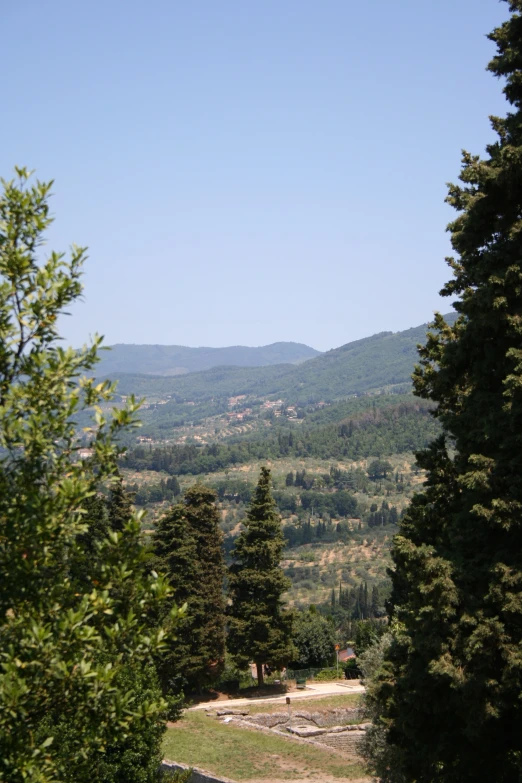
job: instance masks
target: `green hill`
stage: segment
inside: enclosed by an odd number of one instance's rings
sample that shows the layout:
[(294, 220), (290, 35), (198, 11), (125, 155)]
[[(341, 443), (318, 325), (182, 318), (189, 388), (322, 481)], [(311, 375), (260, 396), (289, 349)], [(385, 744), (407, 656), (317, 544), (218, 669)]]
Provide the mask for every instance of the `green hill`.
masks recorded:
[(176, 475), (211, 473), (260, 459), (278, 460), (285, 457), (354, 460), (375, 456), (379, 457), (415, 451), (425, 447), (440, 431), (439, 423), (429, 414), (433, 406), (428, 402), (416, 399), (411, 395), (384, 395), (380, 397), (349, 401), (354, 404), (332, 411), (332, 419), (326, 424), (320, 417), (308, 416), (302, 427), (296, 430), (294, 425), (283, 422), (266, 432), (230, 439), (226, 442), (200, 446), (194, 444), (136, 448), (127, 454), (123, 463), (127, 467), (136, 470), (164, 471)]
[[(416, 345), (425, 341), (427, 325), (423, 325), (397, 333), (385, 332), (352, 342), (297, 365), (281, 364), (265, 367), (214, 367), (205, 371), (171, 378), (113, 373), (111, 377), (119, 380), (118, 391), (122, 394), (134, 393), (140, 396), (171, 396), (176, 400), (206, 401), (213, 398), (244, 394), (281, 397), (287, 403), (312, 403), (322, 400), (331, 401), (379, 389), (405, 391), (411, 385), (411, 374), (417, 358)], [(448, 319), (453, 320), (455, 316), (451, 314)]]
[(194, 348), (182, 346), (118, 344), (110, 347), (110, 351), (104, 352), (97, 372), (101, 375), (111, 375), (117, 373), (132, 373), (163, 376), (176, 376), (209, 369), (218, 366), (259, 367), (288, 363), (296, 364), (319, 355), (320, 352), (304, 344), (291, 342), (279, 342), (270, 345), (258, 347), (235, 346), (220, 348), (200, 347)]

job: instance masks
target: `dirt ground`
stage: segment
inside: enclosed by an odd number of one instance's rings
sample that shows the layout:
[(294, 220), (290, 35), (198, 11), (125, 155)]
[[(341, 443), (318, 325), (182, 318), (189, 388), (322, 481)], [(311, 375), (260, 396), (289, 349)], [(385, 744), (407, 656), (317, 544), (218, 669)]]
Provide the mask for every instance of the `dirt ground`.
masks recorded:
[(231, 698), (225, 694), (217, 694), (216, 697), (209, 701), (203, 701), (190, 708), (193, 710), (211, 708), (218, 703), (230, 708), (256, 703), (265, 702), (282, 703), (286, 702), (286, 696), (290, 695), (292, 700), (299, 699), (308, 699), (332, 694), (363, 693), (365, 689), (358, 680), (349, 681), (343, 680), (342, 681), (320, 682), (312, 682), (303, 690), (296, 690), (295, 687), (290, 687), (280, 694), (274, 693), (260, 696), (255, 693), (251, 696), (247, 698)]

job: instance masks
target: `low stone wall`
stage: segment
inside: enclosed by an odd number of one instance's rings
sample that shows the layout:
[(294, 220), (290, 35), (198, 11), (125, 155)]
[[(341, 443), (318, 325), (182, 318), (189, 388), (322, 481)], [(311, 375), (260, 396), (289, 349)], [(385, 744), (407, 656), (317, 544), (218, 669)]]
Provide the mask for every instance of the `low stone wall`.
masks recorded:
[[(230, 779), (216, 776), (212, 773), (196, 768), (192, 768), (192, 773), (188, 783), (236, 783)], [(177, 771), (187, 771), (191, 767), (168, 760), (164, 760), (162, 764), (162, 769)]]
[[(307, 724), (319, 727), (326, 727), (360, 721), (363, 719), (363, 713), (360, 708), (354, 707), (352, 708), (338, 708), (325, 711), (308, 711), (291, 708), (291, 721), (305, 725)], [(248, 716), (248, 721), (260, 725), (272, 728), (281, 725), (287, 726), (289, 722), (288, 711), (281, 712), (254, 714)]]
[(357, 756), (359, 750), (360, 744), (365, 735), (365, 731), (354, 731), (352, 732), (345, 732), (337, 734), (328, 734), (315, 738), (318, 743), (325, 745), (331, 748), (340, 750)]

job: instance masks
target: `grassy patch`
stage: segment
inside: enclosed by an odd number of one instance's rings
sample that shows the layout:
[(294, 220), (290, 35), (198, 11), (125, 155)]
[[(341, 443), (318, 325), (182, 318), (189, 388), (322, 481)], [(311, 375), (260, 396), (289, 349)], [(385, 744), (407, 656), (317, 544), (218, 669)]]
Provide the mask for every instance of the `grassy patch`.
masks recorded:
[(328, 776), (344, 781), (363, 778), (365, 773), (362, 767), (320, 748), (309, 746), (265, 732), (245, 729), (229, 724), (223, 724), (200, 712), (190, 712), (178, 723), (167, 731), (164, 747), (164, 754), (166, 758), (193, 766), (197, 766), (238, 781), (258, 780), (275, 781), (295, 780), (307, 777), (311, 780), (322, 780)]

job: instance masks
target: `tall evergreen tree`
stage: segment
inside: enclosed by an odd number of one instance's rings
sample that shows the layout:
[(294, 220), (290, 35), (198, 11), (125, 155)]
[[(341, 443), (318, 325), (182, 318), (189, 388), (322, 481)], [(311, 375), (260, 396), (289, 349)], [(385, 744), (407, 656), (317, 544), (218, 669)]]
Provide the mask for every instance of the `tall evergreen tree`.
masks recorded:
[(380, 608), (380, 596), (378, 586), (373, 584), (371, 598), (370, 617), (375, 618), (379, 616)]
[(168, 650), (159, 660), (158, 670), (165, 693), (179, 693), (184, 686), (192, 690), (201, 688), (212, 683), (222, 670), (224, 662), (225, 634), (225, 606), (223, 592), (225, 570), (223, 556), (223, 546), (215, 493), (202, 485), (195, 485), (186, 492), (182, 503), (175, 505), (159, 522), (153, 538), (157, 569), (166, 575), (173, 590), (173, 599), (179, 604), (187, 603), (187, 615), (178, 625), (175, 638), (169, 639)]
[[(392, 608), (397, 635), (381, 675), (382, 684), (376, 695), (384, 725), (389, 726), (388, 738), (400, 760), (395, 771), (407, 781), (521, 781), (522, 775), (522, 388), (522, 0), (510, 0), (511, 17), (489, 36), (499, 49), (488, 70), (505, 79), (504, 93), (513, 108), (506, 118), (491, 118), (498, 139), (487, 148), (487, 159), (463, 153), (462, 185), (450, 185), (448, 201), (460, 214), (450, 226), (453, 247), (460, 258), (448, 259), (454, 275), (441, 294), (458, 297), (455, 307), (460, 317), (452, 327), (437, 315), (414, 376), (416, 394), (438, 402), (437, 415), (445, 431), (419, 458), (419, 463), (427, 472), (426, 490), (415, 497), (395, 539)], [(387, 771), (378, 770), (386, 781)]]
[(111, 529), (120, 533), (132, 517), (134, 512), (133, 501), (134, 494), (126, 491), (124, 487), (122, 478), (118, 475), (117, 479), (111, 486), (107, 507), (108, 507), (109, 521)]
[(283, 608), (282, 594), (290, 587), (291, 581), (285, 577), (280, 565), (284, 544), (280, 517), (271, 493), (270, 469), (264, 467), (248, 510), (243, 530), (238, 537), (232, 555), (235, 561), (229, 569), (229, 593), (230, 599), (228, 649), (242, 664), (252, 660), (256, 663), (259, 687), (263, 685), (263, 665), (267, 664), (276, 668), (286, 664), (294, 657), (296, 652), (291, 640), (293, 619), (293, 614)]

